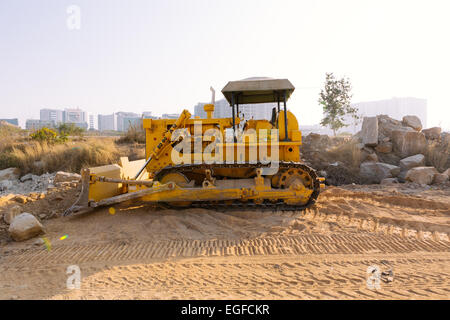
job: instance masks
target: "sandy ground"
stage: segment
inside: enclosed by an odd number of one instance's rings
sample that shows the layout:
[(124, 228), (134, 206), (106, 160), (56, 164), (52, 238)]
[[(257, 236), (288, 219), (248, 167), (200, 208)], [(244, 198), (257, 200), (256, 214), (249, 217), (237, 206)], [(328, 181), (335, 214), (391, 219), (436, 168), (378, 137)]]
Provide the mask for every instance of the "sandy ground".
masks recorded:
[[(13, 242), (7, 236), (5, 229), (0, 231), (0, 299), (450, 299), (450, 188), (428, 189), (410, 185), (386, 186), (351, 186), (331, 187), (323, 191), (315, 208), (300, 212), (222, 212), (199, 209), (165, 210), (138, 205), (123, 204), (116, 207), (113, 215), (107, 207), (82, 216), (44, 220), (46, 231), (45, 237), (51, 244), (51, 249), (33, 239), (20, 243)], [(26, 205), (28, 210), (60, 210), (73, 200), (74, 192), (69, 190), (63, 197), (50, 196)], [(367, 286), (367, 268), (377, 265), (381, 271), (392, 271), (394, 281), (381, 281), (379, 290)], [(81, 289), (67, 290), (67, 267), (75, 264), (81, 269)]]

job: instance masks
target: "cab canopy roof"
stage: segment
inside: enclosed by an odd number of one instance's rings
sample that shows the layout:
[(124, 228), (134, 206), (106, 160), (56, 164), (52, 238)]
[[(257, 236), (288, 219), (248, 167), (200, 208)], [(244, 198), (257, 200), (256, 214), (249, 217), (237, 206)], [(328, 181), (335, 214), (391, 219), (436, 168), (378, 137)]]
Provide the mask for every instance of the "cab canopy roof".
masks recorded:
[(258, 78), (249, 78), (243, 80), (235, 81), (231, 81), (222, 89), (222, 93), (230, 104), (232, 104), (232, 95), (234, 92), (234, 104), (250, 104), (280, 102), (284, 101), (284, 94), (286, 91), (286, 100), (288, 100), (295, 88), (288, 79)]

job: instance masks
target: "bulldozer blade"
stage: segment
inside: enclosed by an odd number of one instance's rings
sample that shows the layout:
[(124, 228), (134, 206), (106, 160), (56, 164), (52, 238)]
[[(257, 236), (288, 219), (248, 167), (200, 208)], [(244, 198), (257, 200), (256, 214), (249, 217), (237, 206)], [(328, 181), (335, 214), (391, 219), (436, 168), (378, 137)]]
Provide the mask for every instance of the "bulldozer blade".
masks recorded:
[(150, 188), (141, 190), (134, 192), (127, 193), (116, 196), (101, 200), (97, 202), (91, 202), (89, 205), (90, 207), (95, 208), (103, 206), (106, 206), (131, 200), (137, 199), (152, 194), (170, 190), (174, 188), (174, 183), (169, 183), (167, 184), (161, 185), (157, 187)]

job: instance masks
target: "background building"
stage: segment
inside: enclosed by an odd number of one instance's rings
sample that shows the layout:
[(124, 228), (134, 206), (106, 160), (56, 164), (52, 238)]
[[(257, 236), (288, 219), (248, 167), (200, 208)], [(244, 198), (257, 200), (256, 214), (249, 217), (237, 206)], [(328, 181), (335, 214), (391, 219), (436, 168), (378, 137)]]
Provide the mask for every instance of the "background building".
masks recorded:
[(33, 119), (30, 119), (26, 120), (26, 130), (32, 130), (32, 131), (41, 129), (45, 127), (48, 128), (52, 128), (52, 129), (56, 128), (56, 124), (55, 121), (51, 120), (43, 120)]
[(12, 118), (14, 119), (0, 119), (0, 121), (4, 121), (10, 124), (17, 126), (19, 125), (18, 123), (18, 119), (16, 118)]
[(157, 119), (157, 117), (152, 115), (152, 112), (150, 111), (146, 111), (142, 113), (142, 118), (147, 119)]
[(127, 131), (130, 126), (130, 125), (134, 125), (138, 124), (141, 119), (141, 118), (138, 114), (130, 112), (118, 112), (116, 113), (117, 119), (117, 129), (115, 130), (122, 131)]
[(95, 119), (96, 121), (96, 116), (93, 114), (89, 114), (89, 130), (95, 130), (96, 128), (96, 123)]
[(63, 115), (64, 123), (71, 123), (81, 128), (87, 129), (88, 128), (86, 112), (78, 108), (74, 109), (65, 109)]
[(98, 130), (101, 131), (113, 131), (117, 130), (117, 115), (114, 113), (110, 115), (98, 115)]
[(40, 120), (45, 121), (54, 121), (56, 125), (57, 124), (64, 122), (64, 112), (63, 110), (53, 109), (41, 109), (40, 112)]
[(397, 120), (401, 120), (406, 115), (416, 115), (421, 120), (423, 128), (427, 128), (427, 100), (418, 98), (406, 97), (402, 98), (395, 98), (383, 100), (364, 102), (353, 103), (352, 106), (358, 108), (358, 113), (361, 117), (360, 121), (356, 122), (350, 117), (346, 117), (346, 122), (351, 124), (347, 127), (339, 131), (349, 132), (354, 134), (361, 129), (362, 117), (368, 117), (380, 115), (386, 115)]
[(162, 114), (161, 118), (164, 119), (178, 119), (180, 115), (181, 114), (177, 114), (176, 113), (172, 114)]

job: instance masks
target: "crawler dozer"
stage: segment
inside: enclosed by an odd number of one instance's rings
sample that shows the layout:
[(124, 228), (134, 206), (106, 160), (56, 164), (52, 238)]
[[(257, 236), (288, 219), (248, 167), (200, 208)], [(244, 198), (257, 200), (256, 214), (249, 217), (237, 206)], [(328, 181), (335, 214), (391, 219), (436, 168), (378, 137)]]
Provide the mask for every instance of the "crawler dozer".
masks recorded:
[[(177, 207), (269, 208), (295, 210), (304, 209), (314, 204), (319, 195), (324, 178), (320, 178), (313, 169), (301, 162), (300, 153), (302, 138), (297, 119), (287, 108), (286, 103), (295, 89), (288, 79), (256, 78), (230, 82), (221, 90), (231, 108), (231, 117), (214, 118), (214, 89), (212, 103), (204, 105), (205, 117), (192, 117), (188, 110), (184, 110), (177, 119), (143, 119), (146, 139), (146, 158), (138, 161), (129, 161), (127, 157), (120, 158), (120, 163), (81, 170), (81, 192), (77, 201), (63, 215), (82, 213), (101, 206), (110, 206), (124, 201), (135, 200)], [(242, 111), (242, 105), (252, 104), (255, 109), (263, 103), (273, 103), (271, 120), (246, 119)]]

